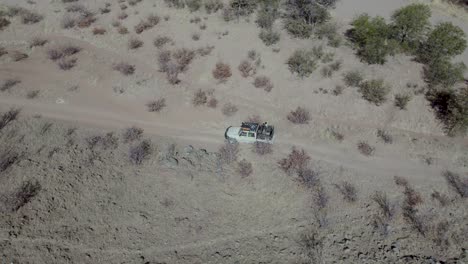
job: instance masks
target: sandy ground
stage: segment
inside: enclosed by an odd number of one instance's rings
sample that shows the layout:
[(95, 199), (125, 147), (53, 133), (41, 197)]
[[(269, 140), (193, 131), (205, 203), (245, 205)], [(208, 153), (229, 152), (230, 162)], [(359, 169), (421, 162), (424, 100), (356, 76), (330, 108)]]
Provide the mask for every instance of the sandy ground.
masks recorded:
[[(413, 261), (421, 264), (431, 256), (442, 259), (459, 258), (468, 244), (456, 236), (468, 229), (466, 200), (457, 200), (447, 208), (441, 208), (429, 197), (432, 190), (450, 193), (440, 172), (449, 169), (466, 176), (468, 172), (468, 138), (447, 138), (423, 95), (415, 95), (404, 112), (395, 108), (391, 100), (379, 107), (365, 102), (355, 88), (346, 88), (342, 95), (335, 96), (330, 91), (342, 82), (342, 73), (351, 69), (361, 70), (367, 78), (384, 78), (392, 87), (391, 97), (398, 92), (410, 92), (407, 83), (415, 83), (422, 87), (421, 66), (405, 56), (395, 56), (384, 65), (371, 66), (360, 63), (351, 49), (345, 46), (335, 49), (327, 47), (344, 65), (332, 78), (322, 78), (320, 68), (305, 80), (292, 76), (284, 63), (295, 48), (325, 45), (320, 40), (293, 40), (283, 31), (276, 52), (264, 46), (257, 36), (259, 31), (253, 20), (227, 23), (215, 14), (167, 8), (162, 1), (144, 1), (125, 10), (129, 17), (121, 22), (131, 33), (121, 36), (111, 24), (121, 11), (117, 3), (111, 3), (111, 13), (99, 15), (96, 25), (107, 29), (106, 35), (96, 36), (89, 29), (62, 29), (59, 24), (65, 12), (62, 1), (38, 2), (34, 5), (5, 0), (1, 4), (16, 4), (39, 11), (46, 18), (36, 25), (22, 25), (17, 19), (0, 34), (0, 44), (8, 50), (19, 50), (30, 55), (25, 61), (13, 62), (6, 56), (0, 57), (0, 82), (8, 78), (17, 78), (22, 81), (9, 91), (0, 93), (0, 110), (16, 107), (22, 108), (22, 120), (9, 129), (28, 136), (19, 146), (32, 155), (1, 178), (2, 191), (6, 193), (22, 179), (37, 178), (46, 191), (17, 215), (2, 215), (0, 235), (3, 258), (22, 263), (301, 263), (305, 260), (299, 235), (313, 225), (315, 213), (310, 207), (310, 195), (293, 180), (278, 169), (276, 163), (295, 146), (306, 149), (331, 195), (328, 213), (329, 227), (321, 231), (325, 238), (323, 263), (389, 263)], [(368, 197), (376, 191), (384, 189), (395, 202), (402, 201), (402, 194), (393, 182), (393, 175), (405, 176), (423, 194), (426, 202), (421, 210), (431, 214), (437, 219), (449, 214), (454, 236), (450, 249), (443, 251), (408, 229), (401, 216), (395, 221), (391, 236), (382, 237), (372, 229), (370, 218), (374, 206)], [(241, 158), (252, 160), (255, 172), (250, 180), (240, 178), (231, 166), (220, 173), (214, 153), (222, 143), (225, 127), (238, 124), (254, 113), (276, 126), (277, 135), (272, 156), (258, 157), (252, 154), (249, 146), (241, 146)], [(133, 125), (143, 127), (146, 136), (156, 142), (157, 150), (145, 166), (136, 168), (128, 163), (127, 145), (122, 143), (115, 151), (102, 150), (96, 163), (89, 165), (85, 137), (106, 131), (119, 131)], [(176, 87), (167, 83), (157, 64), (158, 49), (151, 43), (157, 35), (166, 35), (174, 39), (174, 48), (197, 48), (214, 45), (212, 53), (206, 57), (197, 56)], [(408, 1), (343, 0), (333, 12), (335, 19), (344, 26), (359, 12), (385, 16)], [(242, 78), (236, 68), (252, 48), (260, 52), (262, 61), (256, 73), (270, 77), (275, 87), (269, 93), (253, 87), (251, 78)], [(64, 72), (46, 56), (47, 49), (72, 42), (83, 49), (77, 56), (77, 67)], [(355, 204), (344, 203), (332, 184), (349, 180), (358, 187), (360, 200)], [(197, 89), (212, 90), (219, 103), (216, 109), (192, 106), (192, 96)], [(307, 125), (291, 125), (286, 119), (287, 113), (298, 106), (307, 107), (313, 120)], [(132, 27), (150, 13), (171, 17), (137, 36)], [(234, 74), (226, 83), (220, 84), (212, 78), (211, 71), (218, 60), (230, 64)], [(179, 160), (190, 156), (184, 148), (189, 145), (209, 152), (197, 152), (195, 164), (172, 164), (165, 158), (172, 155)], [(443, 8), (435, 7), (433, 21), (448, 20), (468, 30), (465, 18), (447, 16)], [(112, 69), (112, 64), (125, 60), (136, 66), (135, 75), (125, 77)], [(145, 105), (150, 99), (165, 97), (168, 105), (159, 113), (148, 113)], [(359, 154), (356, 144), (363, 139), (376, 147), (375, 155), (369, 158)], [(79, 127), (73, 147), (66, 147), (65, 129), (72, 126)], [(393, 135), (394, 144), (383, 144), (376, 135), (377, 129), (384, 129)], [(227, 101), (237, 105), (239, 111), (231, 117), (224, 116), (220, 109)], [(50, 41), (43, 47), (28, 48), (31, 36), (42, 36)], [(127, 42), (133, 35), (145, 42), (141, 49), (128, 50)], [(46, 135), (38, 135), (37, 131), (44, 122), (54, 122), (53, 130)], [(105, 2), (80, 0), (91, 10), (102, 7)], [(346, 137), (340, 143), (331, 136), (330, 129), (342, 133)], [(207, 29), (203, 30), (189, 20), (200, 16)], [(177, 143), (178, 154), (167, 154), (170, 143)], [(38, 98), (27, 99), (26, 95), (33, 90), (40, 90)], [(58, 146), (61, 152), (48, 159), (48, 152)], [(201, 36), (199, 41), (192, 40), (191, 35), (197, 31)], [(465, 52), (459, 59), (468, 64), (468, 56)], [(16, 140), (3, 140), (3, 149)]]

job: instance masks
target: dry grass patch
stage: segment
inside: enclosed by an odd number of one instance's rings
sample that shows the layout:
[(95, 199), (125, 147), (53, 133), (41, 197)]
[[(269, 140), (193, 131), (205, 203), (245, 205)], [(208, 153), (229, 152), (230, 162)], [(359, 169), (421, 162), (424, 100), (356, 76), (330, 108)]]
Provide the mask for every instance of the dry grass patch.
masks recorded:
[(227, 64), (222, 62), (218, 62), (215, 67), (215, 68), (212, 72), (214, 78), (220, 82), (226, 82), (228, 78), (232, 76), (232, 74), (230, 66)]
[(148, 103), (146, 105), (149, 112), (159, 112), (164, 108), (166, 107), (166, 102), (165, 98), (161, 98), (156, 100), (151, 101)]
[(154, 39), (153, 43), (155, 47), (160, 48), (161, 48), (167, 44), (172, 42), (172, 39), (166, 36), (158, 36)]
[(141, 165), (152, 153), (152, 144), (150, 140), (145, 140), (134, 146), (130, 147), (129, 152), (129, 158), (131, 163), (135, 165)]
[(6, 79), (0, 87), (0, 91), (2, 92), (10, 90), (13, 87), (22, 82), (21, 81), (21, 80), (14, 78), (16, 79)]
[(366, 156), (372, 156), (374, 154), (375, 150), (375, 148), (370, 145), (366, 142), (364, 141), (360, 141), (359, 143), (358, 141), (357, 147), (360, 153)]
[(244, 60), (239, 64), (238, 69), (240, 72), (242, 77), (246, 78), (251, 76), (255, 75), (256, 71), (257, 70), (253, 67), (251, 62), (246, 60)]
[(124, 130), (122, 137), (123, 136), (124, 143), (127, 143), (139, 140), (142, 138), (144, 130), (141, 128), (134, 126), (133, 126)]
[(18, 109), (11, 108), (10, 110), (4, 113), (0, 116), (0, 130), (1, 130), (7, 126), (9, 124), (17, 119), (20, 113), (20, 110)]
[(468, 198), (468, 178), (464, 178), (460, 176), (460, 174), (447, 170), (442, 175), (446, 180), (451, 190), (452, 190), (462, 198)]
[(270, 92), (273, 88), (274, 87), (269, 77), (265, 76), (261, 75), (263, 76), (256, 76), (253, 83), (254, 87), (263, 89), (268, 92)]
[(14, 61), (16, 62), (21, 61), (28, 58), (29, 56), (25, 53), (18, 51), (13, 51), (9, 53), (10, 58)]
[(207, 103), (208, 99), (206, 92), (200, 89), (195, 92), (194, 97), (192, 101), (193, 105), (196, 106), (205, 105)]
[(129, 39), (128, 44), (128, 48), (132, 50), (138, 49), (138, 48), (142, 47), (144, 43), (140, 39), (133, 37)]
[(285, 172), (289, 174), (298, 172), (303, 171), (306, 169), (311, 158), (310, 157), (305, 151), (304, 149), (299, 150), (294, 147), (293, 148), (290, 154), (285, 158), (279, 161), (278, 163), (281, 169)]
[(92, 32), (94, 36), (95, 35), (104, 35), (107, 31), (106, 29), (98, 27), (95, 27)]
[(37, 37), (34, 37), (30, 40), (29, 45), (30, 48), (36, 47), (43, 46), (48, 43), (48, 40), (44, 38), (36, 36)]
[(343, 181), (343, 182), (339, 184), (335, 184), (335, 186), (342, 195), (344, 200), (348, 202), (356, 202), (358, 199), (357, 193), (358, 193), (356, 186), (349, 182), (345, 181)]
[(118, 71), (122, 74), (126, 76), (134, 74), (135, 70), (135, 66), (125, 62), (122, 62), (115, 64), (113, 67), (114, 70)]
[(295, 124), (307, 124), (310, 120), (310, 116), (309, 111), (304, 108), (300, 107), (299, 106), (296, 110), (292, 111), (288, 114), (287, 119), (291, 122)]

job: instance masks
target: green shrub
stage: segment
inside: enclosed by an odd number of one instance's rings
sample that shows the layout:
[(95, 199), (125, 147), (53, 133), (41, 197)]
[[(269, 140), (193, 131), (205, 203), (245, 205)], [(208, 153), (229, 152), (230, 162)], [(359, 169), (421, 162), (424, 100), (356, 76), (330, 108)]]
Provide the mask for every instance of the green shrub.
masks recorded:
[(422, 46), (422, 47), (419, 51), (419, 58), (421, 62), (427, 63), (435, 60), (439, 60), (443, 58), (450, 58), (463, 53), (466, 48), (467, 44), (466, 39), (466, 35), (463, 30), (459, 27), (452, 24), (453, 23), (445, 22), (437, 25), (427, 38), (426, 42)]
[(223, 9), (224, 4), (220, 1), (222, 0), (206, 0), (204, 3), (204, 5), (205, 9), (208, 14), (215, 13), (219, 10)]
[(308, 38), (311, 36), (313, 27), (302, 20), (298, 19), (287, 19), (284, 26), (287, 31), (294, 37), (304, 39)]
[(256, 22), (257, 24), (260, 28), (268, 29), (272, 28), (273, 25), (279, 14), (278, 13), (278, 9), (270, 7), (264, 7), (258, 11)]
[(428, 5), (416, 3), (401, 8), (395, 11), (392, 16), (392, 37), (400, 43), (400, 45), (404, 50), (413, 51), (413, 52), (417, 50), (421, 41), (430, 25), (429, 19), (431, 15), (431, 11)]
[(385, 102), (387, 98), (386, 97), (390, 91), (390, 88), (384, 83), (383, 79), (375, 79), (373, 80), (369, 80), (362, 82), (359, 88), (359, 90), (361, 93), (363, 98), (370, 102), (376, 104), (374, 105), (379, 105)]
[(396, 106), (402, 110), (405, 110), (407, 106), (407, 105), (412, 98), (411, 97), (409, 94), (396, 94), (395, 97), (395, 106)]
[(457, 91), (450, 89), (439, 90), (433, 89), (428, 92), (427, 97), (436, 113), (438, 118), (444, 123), (446, 132), (450, 136), (454, 136), (458, 135), (465, 136), (468, 130), (468, 88), (466, 87)]
[(194, 12), (199, 10), (200, 9), (202, 5), (202, 1), (200, 0), (187, 0), (186, 3), (187, 6), (190, 11), (190, 12)]
[(300, 49), (302, 50), (296, 50), (291, 57), (287, 60), (287, 64), (291, 73), (296, 73), (298, 76), (302, 78), (310, 76), (317, 66), (317, 64), (313, 57), (313, 55), (310, 51), (304, 50)]
[(453, 64), (447, 59), (442, 59), (438, 60), (432, 61), (424, 67), (424, 76), (426, 81), (429, 85), (431, 87), (441, 86), (445, 88), (449, 88), (459, 82), (464, 81), (464, 72), (466, 68), (465, 64), (462, 62)]
[(346, 73), (345, 72), (343, 79), (345, 83), (347, 86), (358, 87), (360, 86), (363, 79), (362, 73), (361, 73), (358, 71), (350, 71)]
[(314, 31), (315, 36), (319, 39), (323, 39), (325, 38), (330, 39), (336, 36), (338, 33), (337, 34), (338, 29), (337, 24), (333, 22), (328, 22), (326, 23), (325, 23), (316, 27)]
[(280, 39), (280, 34), (277, 32), (270, 29), (266, 30), (262, 30), (259, 35), (259, 38), (263, 41), (265, 45), (269, 46), (277, 43)]
[(234, 16), (238, 18), (241, 16), (245, 16), (249, 15), (253, 13), (257, 7), (257, 1), (255, 0), (231, 0), (229, 4), (229, 6)]

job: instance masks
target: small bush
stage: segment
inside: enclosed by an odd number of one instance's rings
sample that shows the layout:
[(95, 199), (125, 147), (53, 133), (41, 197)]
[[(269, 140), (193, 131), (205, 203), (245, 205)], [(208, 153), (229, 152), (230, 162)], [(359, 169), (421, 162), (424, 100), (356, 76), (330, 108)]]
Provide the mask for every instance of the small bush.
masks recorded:
[(34, 12), (25, 10), (25, 11), (20, 14), (22, 23), (25, 24), (34, 24), (40, 22), (43, 18), (43, 16)]
[(13, 87), (22, 82), (18, 79), (8, 79), (3, 82), (3, 83), (0, 87), (0, 91), (2, 92), (10, 90)]
[(300, 184), (310, 189), (314, 188), (319, 186), (320, 181), (318, 172), (307, 168), (303, 169), (301, 169), (297, 171), (298, 181), (299, 179)]
[(255, 142), (253, 145), (252, 151), (257, 154), (262, 156), (264, 155), (271, 154), (273, 150), (272, 149), (271, 144), (262, 142)]
[(59, 48), (49, 49), (47, 53), (48, 54), (48, 58), (54, 61), (69, 56), (74, 55), (80, 52), (81, 50), (81, 48), (77, 46), (71, 45), (65, 45)]
[(199, 10), (202, 6), (202, 1), (200, 0), (186, 0), (186, 4), (188, 8), (191, 11), (189, 12), (194, 12)]
[(372, 156), (374, 154), (375, 150), (375, 148), (370, 145), (366, 142), (364, 141), (360, 141), (357, 146), (360, 153), (366, 156)]
[(29, 44), (30, 48), (41, 46), (44, 46), (47, 42), (48, 44), (48, 40), (44, 38), (40, 37), (38, 37), (36, 36), (31, 39)]
[(365, 81), (360, 85), (359, 90), (361, 93), (363, 98), (372, 103), (373, 103), (378, 106), (385, 102), (387, 98), (386, 97), (390, 91), (390, 87), (385, 84), (384, 83), (383, 79), (374, 79), (376, 80), (371, 80)]
[(244, 60), (239, 64), (238, 69), (240, 72), (242, 77), (246, 78), (255, 74), (256, 70), (255, 69), (249, 61), (245, 60)]
[(343, 92), (345, 88), (345, 87), (341, 85), (337, 85), (332, 92), (335, 96), (341, 95)]
[(149, 112), (160, 112), (165, 106), (166, 108), (166, 102), (165, 98), (160, 98), (160, 99), (152, 101), (146, 104), (147, 107)]
[(221, 62), (217, 62), (216, 66), (212, 73), (214, 78), (219, 81), (222, 82), (226, 82), (228, 78), (232, 76), (232, 74), (231, 69), (229, 65)]
[(3, 17), (0, 17), (0, 31), (4, 29), (5, 28), (10, 25), (10, 21), (7, 19)]
[(158, 38), (157, 36), (153, 42), (154, 46), (158, 48), (162, 48), (164, 46), (168, 43), (172, 42), (172, 39), (166, 36), (158, 36)]
[(127, 18), (128, 16), (128, 14), (124, 12), (121, 12), (118, 16), (117, 18), (120, 20), (123, 20)]
[(313, 54), (311, 52), (304, 50), (296, 50), (291, 57), (287, 60), (287, 64), (289, 69), (291, 73), (296, 74), (301, 78), (307, 77), (311, 75), (312, 73), (316, 68), (317, 67), (316, 62), (313, 58)]
[[(468, 196), (468, 178), (462, 178), (459, 174), (446, 170), (442, 175), (446, 180), (450, 188), (463, 198), (467, 198)], [(1, 130), (1, 125), (0, 128)]]
[(9, 124), (17, 119), (20, 112), (20, 111), (21, 110), (12, 108), (8, 111), (4, 113), (0, 116), (0, 130), (1, 130), (7, 126)]
[(103, 28), (99, 28), (97, 27), (93, 29), (92, 33), (95, 35), (104, 35), (107, 31), (107, 30)]
[(9, 54), (12, 60), (16, 62), (23, 60), (29, 57), (26, 53), (21, 52), (17, 51), (14, 51)]
[(281, 169), (285, 172), (290, 174), (291, 173), (297, 173), (306, 169), (309, 162), (311, 158), (310, 157), (305, 151), (304, 149), (299, 150), (294, 147), (293, 148), (290, 154), (285, 158), (279, 161), (278, 163)]
[(144, 140), (137, 145), (130, 148), (129, 150), (129, 154), (130, 162), (136, 165), (140, 165), (144, 162), (143, 161), (147, 159), (150, 154), (151, 156), (152, 150), (152, 146), (151, 141), (147, 140)]
[(64, 29), (69, 29), (75, 27), (77, 20), (70, 16), (66, 15), (62, 18), (61, 23), (61, 27)]
[(238, 110), (237, 106), (231, 103), (227, 103), (223, 105), (222, 112), (224, 115), (229, 117), (234, 115)]
[(309, 111), (304, 108), (300, 107), (299, 106), (296, 110), (292, 111), (288, 114), (287, 119), (291, 122), (295, 124), (307, 124), (310, 120), (310, 116)]
[(208, 1), (204, 1), (204, 5), (205, 9), (208, 14), (215, 13), (219, 10), (223, 9), (224, 6), (221, 0), (206, 0)]
[(358, 199), (357, 192), (357, 188), (352, 184), (346, 181), (343, 181), (343, 182), (339, 184), (335, 184), (335, 186), (338, 190), (343, 196), (343, 199), (348, 202), (356, 202)]
[(392, 144), (393, 142), (393, 138), (388, 132), (384, 130), (378, 129), (377, 132), (377, 137), (381, 139), (384, 143), (388, 144)]
[(118, 71), (122, 74), (126, 76), (134, 74), (135, 70), (135, 66), (124, 62), (120, 62), (120, 63), (114, 65), (113, 68), (114, 70)]
[(332, 22), (327, 22), (316, 27), (314, 31), (315, 36), (319, 39), (327, 38), (330, 39), (334, 38), (338, 33), (338, 27), (336, 23)]
[(304, 21), (301, 19), (287, 19), (285, 23), (284, 28), (294, 37), (302, 39), (305, 39), (310, 37), (312, 33), (313, 28), (312, 25), (308, 24)]
[(203, 91), (200, 89), (195, 92), (194, 97), (192, 101), (195, 106), (203, 105), (207, 103), (208, 99), (208, 98), (205, 91)]
[(261, 30), (260, 34), (259, 32), (259, 37), (263, 42), (266, 46), (270, 46), (276, 44), (280, 39), (280, 33), (275, 31), (271, 29), (266, 29), (268, 30)]
[(129, 43), (128, 41), (128, 45), (129, 49), (137, 49), (143, 46), (143, 41), (139, 40), (141, 39), (134, 38), (130, 38)]
[(406, 110), (407, 105), (412, 98), (411, 99), (411, 95), (407, 94), (398, 94), (396, 95), (395, 96), (395, 103), (394, 103), (396, 107), (400, 108), (402, 110)]
[(125, 130), (123, 134), (123, 138), (125, 143), (134, 142), (132, 141), (140, 140), (143, 135), (144, 130), (141, 128), (134, 126), (133, 126), (126, 129)]
[(438, 87), (449, 88), (453, 87), (457, 83), (463, 82), (464, 78), (464, 73), (466, 69), (466, 65), (462, 62), (457, 63), (453, 63), (448, 59), (439, 59), (431, 62), (424, 67), (424, 77), (426, 82), (428, 83), (429, 87)]
[(219, 154), (220, 160), (227, 164), (231, 164), (231, 163), (236, 161), (237, 159), (238, 154), (239, 150), (239, 145), (237, 142), (233, 143), (230, 143), (230, 142), (226, 140), (223, 146), (220, 147), (218, 152)]
[(326, 66), (322, 68), (321, 71), (322, 76), (327, 78), (331, 78), (333, 74), (333, 70), (330, 67)]
[(77, 59), (75, 58), (63, 58), (59, 60), (57, 64), (61, 70), (69, 70), (76, 66)]
[(334, 71), (338, 71), (340, 70), (342, 65), (342, 61), (338, 60), (338, 61), (333, 62), (335, 63), (331, 63), (329, 67)]
[(38, 195), (42, 188), (39, 182), (35, 181), (28, 181), (30, 180), (23, 182), (21, 186), (18, 189), (15, 194), (14, 200), (14, 204), (12, 207), (12, 211), (16, 211), (28, 203), (35, 197)]
[(218, 100), (215, 98), (210, 98), (207, 103), (207, 106), (211, 108), (216, 108), (218, 103)]
[(77, 24), (79, 28), (87, 28), (96, 21), (96, 19), (92, 13), (88, 13), (90, 14), (83, 15), (77, 20)]
[(433, 191), (432, 195), (431, 193), (431, 198), (438, 201), (439, 202), (441, 206), (447, 206), (450, 202), (450, 198), (445, 194), (443, 194), (437, 191)]
[(383, 215), (388, 219), (390, 219), (394, 216), (395, 212), (395, 208), (394, 207), (391, 203), (386, 194), (382, 192), (377, 192), (371, 196), (371, 199), (378, 204), (382, 214)]
[(244, 159), (238, 162), (238, 168), (237, 170), (241, 177), (247, 177), (251, 175), (253, 171), (253, 167), (251, 162), (249, 162), (245, 159)]
[(128, 32), (129, 32), (127, 28), (123, 26), (120, 26), (118, 29), (118, 33), (121, 34), (128, 34)]
[(350, 87), (359, 87), (361, 84), (363, 80), (363, 78), (362, 74), (358, 71), (350, 71), (346, 73), (345, 73), (343, 79), (346, 85)]
[(254, 79), (253, 86), (257, 88), (261, 88), (268, 92), (270, 92), (273, 88), (274, 86), (269, 78), (265, 76), (258, 76)]

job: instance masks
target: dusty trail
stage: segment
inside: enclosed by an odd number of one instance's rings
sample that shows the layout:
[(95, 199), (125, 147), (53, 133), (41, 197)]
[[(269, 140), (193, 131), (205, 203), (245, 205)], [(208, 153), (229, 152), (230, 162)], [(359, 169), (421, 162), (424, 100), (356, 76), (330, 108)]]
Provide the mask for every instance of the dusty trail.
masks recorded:
[[(120, 129), (133, 125), (141, 126), (147, 134), (169, 138), (215, 151), (224, 141), (223, 130), (205, 129), (196, 128), (186, 124), (163, 123), (155, 118), (155, 120), (144, 119), (136, 115), (112, 112), (99, 109), (84, 109), (70, 105), (50, 104), (23, 99), (5, 98), (0, 98), (0, 104), (21, 108), (25, 112), (31, 114), (38, 114), (50, 118), (105, 129)], [(440, 175), (440, 170), (408, 159), (397, 153), (380, 153), (373, 157), (365, 157), (359, 154), (354, 150), (337, 145), (313, 142), (307, 139), (294, 136), (282, 136), (280, 131), (274, 143), (285, 153), (289, 151), (292, 146), (299, 146), (307, 150), (314, 159), (322, 160), (328, 163), (363, 172), (387, 176), (400, 175), (411, 175), (422, 180), (429, 175)]]

